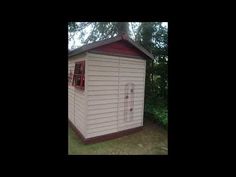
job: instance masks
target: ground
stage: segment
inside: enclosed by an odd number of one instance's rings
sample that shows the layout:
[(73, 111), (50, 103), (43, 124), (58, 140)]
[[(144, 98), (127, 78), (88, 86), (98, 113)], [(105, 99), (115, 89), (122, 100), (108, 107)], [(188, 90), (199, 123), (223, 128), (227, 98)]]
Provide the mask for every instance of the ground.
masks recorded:
[(69, 139), (68, 141), (69, 145), (68, 150), (69, 155), (168, 155), (168, 134), (166, 130), (155, 123), (149, 120), (144, 120), (144, 128), (140, 131), (123, 137), (94, 144), (85, 145), (76, 135), (74, 131), (69, 127)]

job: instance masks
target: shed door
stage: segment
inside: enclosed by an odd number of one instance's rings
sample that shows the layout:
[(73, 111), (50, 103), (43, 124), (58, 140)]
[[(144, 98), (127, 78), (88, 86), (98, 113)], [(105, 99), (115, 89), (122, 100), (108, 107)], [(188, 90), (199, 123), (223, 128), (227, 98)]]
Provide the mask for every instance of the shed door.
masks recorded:
[(118, 109), (119, 107), (118, 114), (118, 131), (126, 130), (129, 129), (142, 126), (143, 124), (143, 108), (144, 98), (145, 76), (145, 60), (135, 59), (122, 58), (120, 59), (119, 78), (119, 104)]

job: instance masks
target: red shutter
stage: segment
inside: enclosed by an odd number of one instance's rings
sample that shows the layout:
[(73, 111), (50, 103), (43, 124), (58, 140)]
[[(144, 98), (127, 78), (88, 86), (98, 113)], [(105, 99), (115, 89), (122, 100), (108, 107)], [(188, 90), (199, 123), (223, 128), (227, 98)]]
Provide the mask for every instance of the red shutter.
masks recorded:
[(85, 80), (85, 61), (81, 61), (76, 63), (75, 64), (75, 68), (74, 72), (72, 85), (77, 88), (84, 90)]
[(82, 64), (83, 69), (82, 74), (82, 76), (81, 81), (82, 83), (81, 86), (83, 90), (85, 86), (85, 61), (83, 61)]

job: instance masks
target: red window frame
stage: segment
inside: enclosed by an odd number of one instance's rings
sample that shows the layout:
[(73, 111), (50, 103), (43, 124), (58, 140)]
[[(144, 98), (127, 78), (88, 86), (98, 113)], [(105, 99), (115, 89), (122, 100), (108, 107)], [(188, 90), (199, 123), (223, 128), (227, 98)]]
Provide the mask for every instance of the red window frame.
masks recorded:
[(83, 90), (84, 90), (85, 86), (85, 61), (79, 61), (81, 62), (77, 62), (76, 61), (75, 66), (74, 72), (72, 85), (76, 88)]

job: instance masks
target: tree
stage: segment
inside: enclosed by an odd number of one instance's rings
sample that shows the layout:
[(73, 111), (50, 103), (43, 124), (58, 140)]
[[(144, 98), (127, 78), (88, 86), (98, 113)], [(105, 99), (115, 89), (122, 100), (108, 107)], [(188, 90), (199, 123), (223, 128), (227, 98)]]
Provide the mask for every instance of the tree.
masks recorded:
[(137, 34), (135, 38), (136, 41), (150, 52), (153, 54), (155, 59), (151, 61), (147, 59), (146, 86), (146, 95), (151, 97), (156, 96), (166, 97), (167, 95), (167, 82), (168, 78), (167, 63), (168, 49), (167, 51), (168, 45), (167, 41), (168, 39), (167, 28), (163, 27), (161, 22), (144, 22), (139, 26)]
[[(79, 31), (80, 33), (79, 39), (80, 38), (82, 43), (85, 44), (86, 44), (100, 40), (102, 40), (113, 37), (117, 35), (125, 33), (129, 35), (129, 23), (127, 22), (82, 22), (78, 23), (74, 22), (69, 22), (68, 24), (69, 40), (73, 40), (73, 38)], [(84, 37), (84, 29), (91, 24), (92, 29), (90, 33), (86, 39)]]
[(161, 77), (158, 77), (156, 81), (158, 86), (159, 86), (158, 92), (158, 96), (165, 98), (167, 98), (168, 88), (168, 63), (167, 65), (168, 59), (168, 32), (166, 27), (163, 27), (161, 23), (156, 23), (155, 26), (154, 37), (155, 47), (153, 51), (153, 54), (156, 56), (158, 64), (157, 64), (155, 69), (153, 71), (154, 74)]
[(127, 22), (117, 22), (116, 25), (118, 35), (124, 34), (124, 33), (129, 35), (129, 23)]
[(123, 33), (129, 34), (129, 26), (128, 22), (94, 22), (92, 26), (92, 30), (87, 39), (84, 40), (83, 38), (82, 43), (86, 44), (100, 40), (102, 40), (110, 38)]
[[(153, 27), (154, 23), (152, 22), (142, 22), (138, 29), (137, 35), (135, 39), (136, 41), (150, 52), (153, 53), (154, 45), (154, 44), (152, 41), (154, 29)], [(149, 93), (150, 96), (153, 95), (153, 89), (154, 91), (153, 84), (154, 80), (153, 75), (153, 69), (154, 61), (147, 60), (146, 65), (146, 95), (148, 95)]]
[[(69, 41), (73, 41), (73, 42), (75, 45), (75, 41), (74, 36), (79, 32), (81, 32), (80, 37), (83, 37), (84, 36), (84, 32), (83, 30), (90, 25), (91, 25), (91, 22), (82, 22), (78, 23), (74, 22), (69, 22), (68, 25), (68, 39)], [(75, 47), (73, 44), (72, 48), (76, 48)]]

